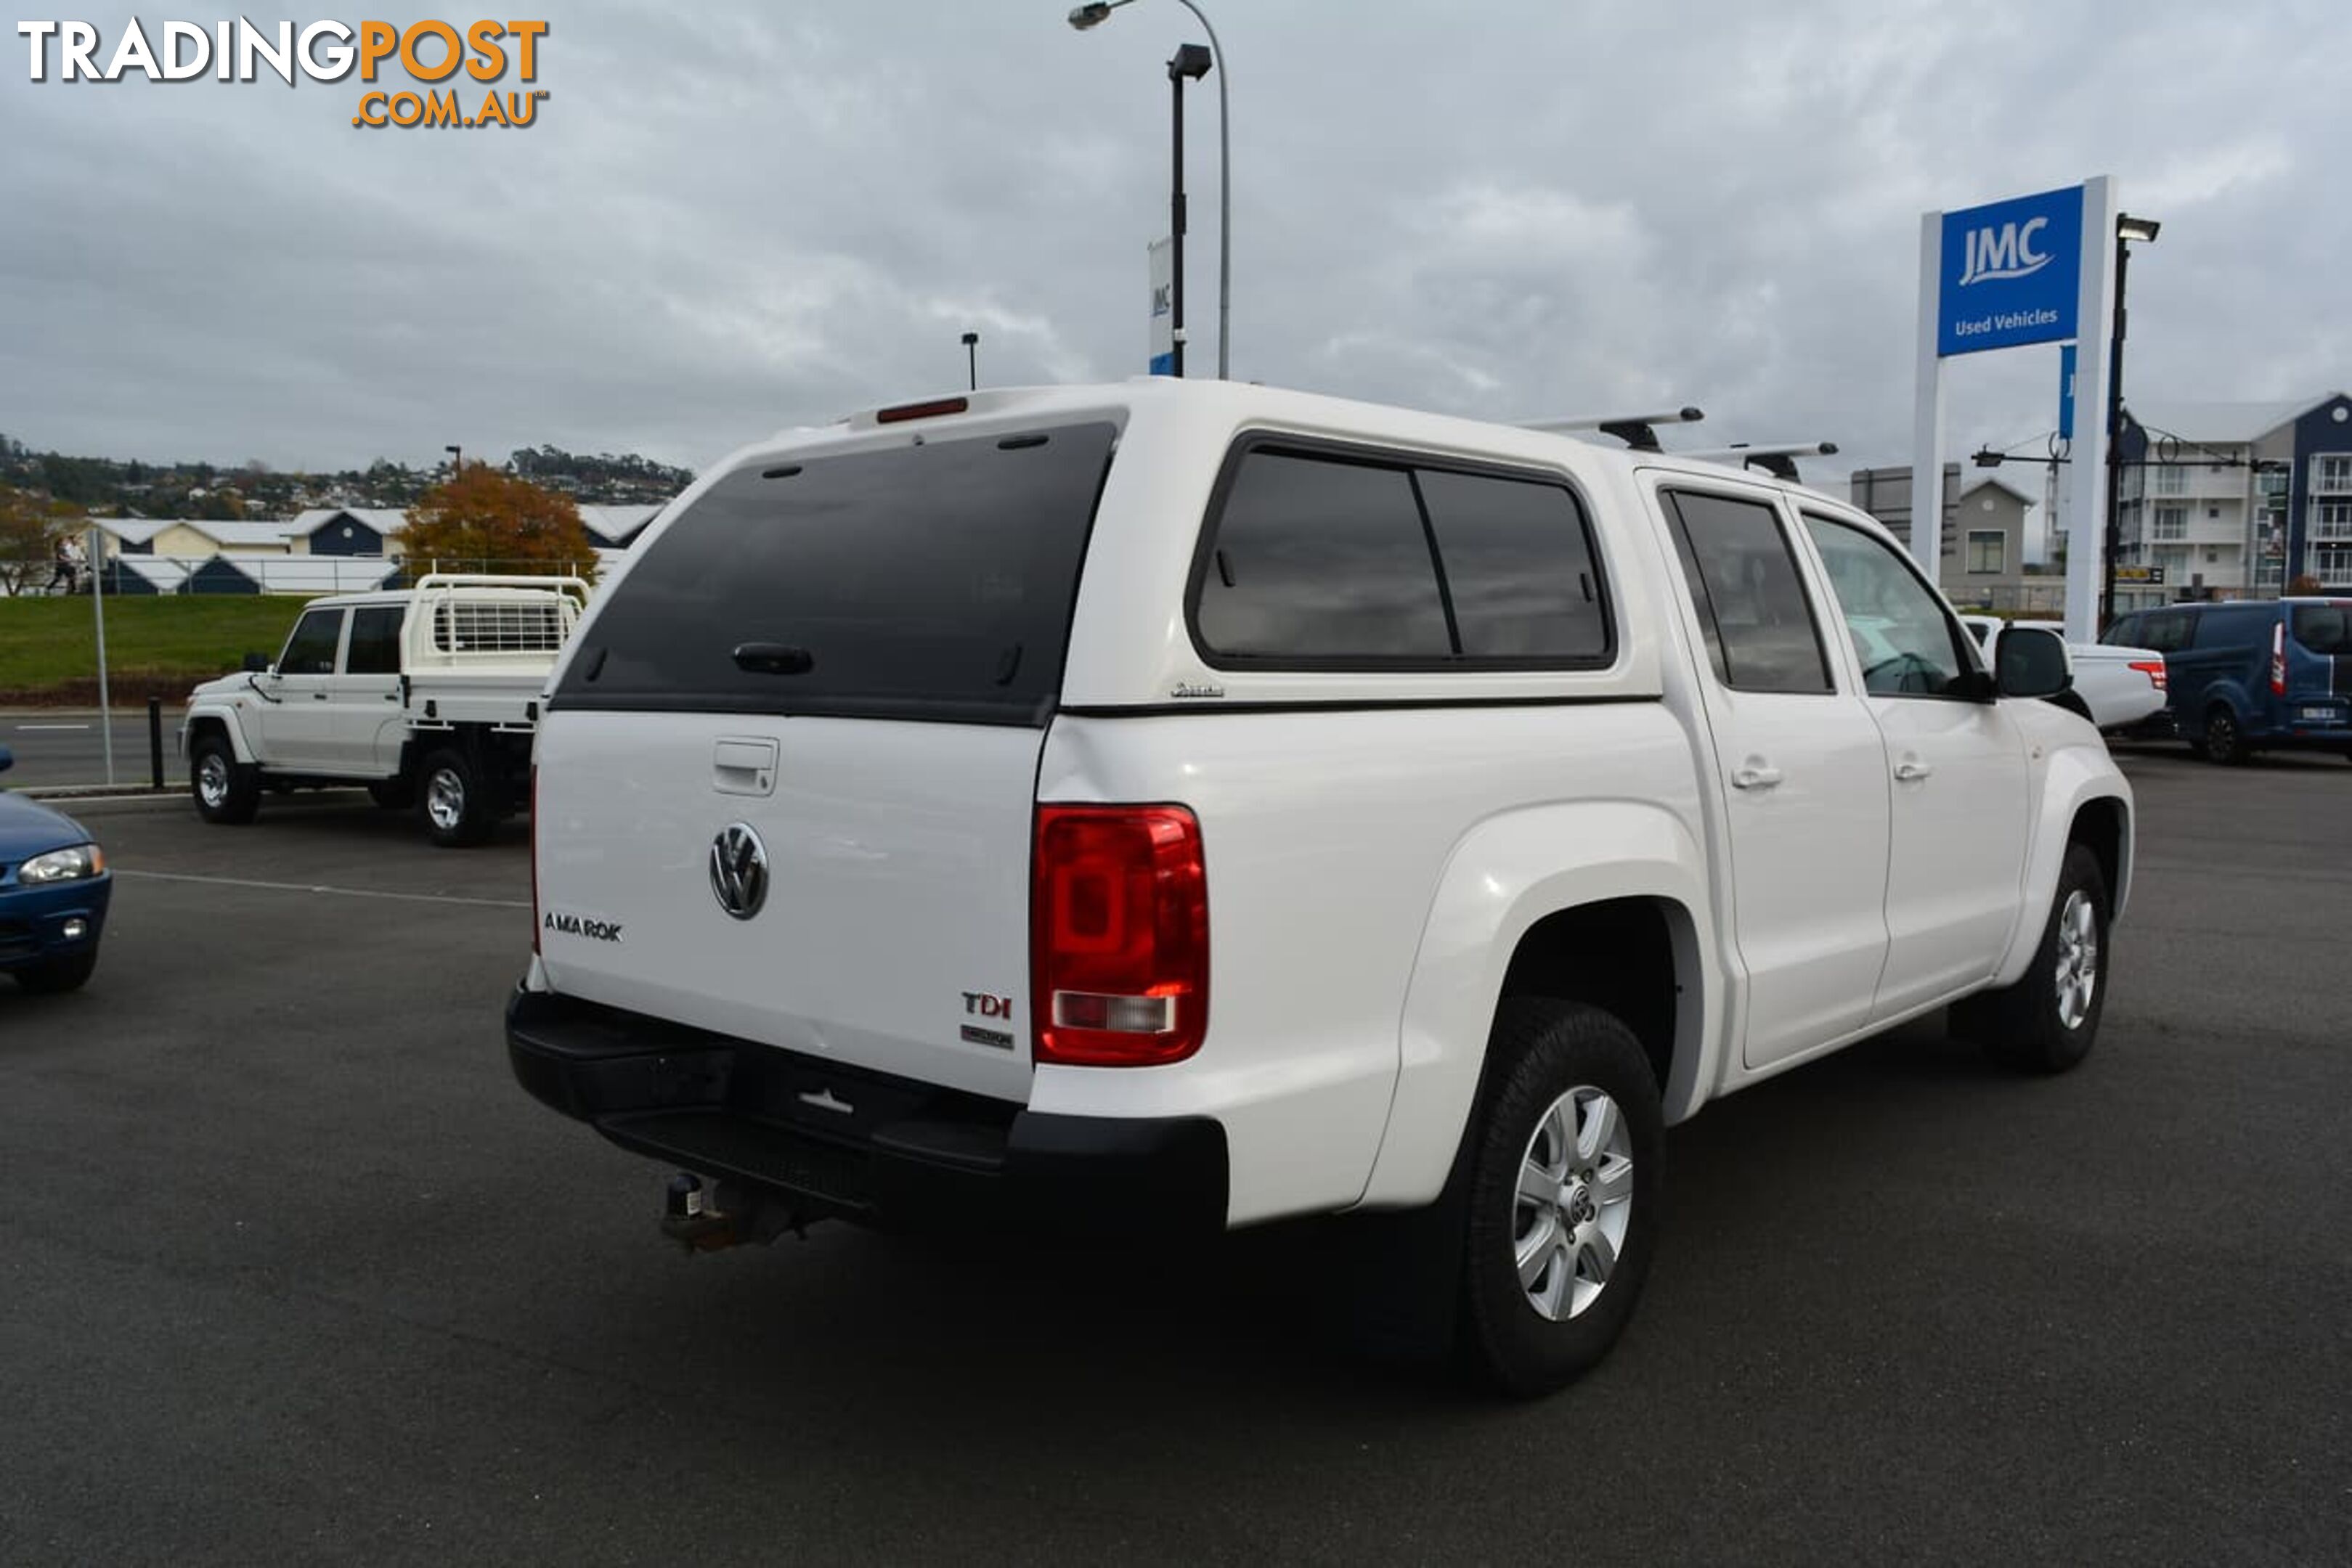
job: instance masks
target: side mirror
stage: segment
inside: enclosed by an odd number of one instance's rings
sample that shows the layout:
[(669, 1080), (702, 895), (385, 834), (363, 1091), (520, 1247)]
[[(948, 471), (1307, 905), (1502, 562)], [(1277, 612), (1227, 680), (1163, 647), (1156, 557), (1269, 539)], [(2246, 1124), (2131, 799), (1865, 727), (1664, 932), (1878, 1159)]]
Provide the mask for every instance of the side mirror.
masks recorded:
[(268, 657), (263, 653), (248, 652), (244, 656), (242, 669), (248, 673), (266, 673), (269, 667)]
[(2072, 683), (2071, 655), (2061, 635), (2040, 628), (2011, 626), (2001, 632), (1995, 646), (1995, 674), (2000, 695), (2006, 697), (2034, 698), (2053, 696), (2070, 689)]
[(11, 749), (5, 746), (0, 746), (0, 771), (5, 771), (13, 767), (13, 755)]

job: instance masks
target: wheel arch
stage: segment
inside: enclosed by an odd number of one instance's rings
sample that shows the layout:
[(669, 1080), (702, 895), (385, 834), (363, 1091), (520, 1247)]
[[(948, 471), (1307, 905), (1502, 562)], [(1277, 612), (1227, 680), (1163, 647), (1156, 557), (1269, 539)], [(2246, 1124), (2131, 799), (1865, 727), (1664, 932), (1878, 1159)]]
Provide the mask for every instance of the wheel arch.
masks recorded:
[(1633, 800), (1529, 808), (1487, 820), (1464, 835), (1440, 877), (1407, 988), (1401, 1026), (1400, 1069), (1386, 1126), (1362, 1202), (1394, 1207), (1433, 1200), (1445, 1183), (1476, 1101), (1497, 1008), (1511, 996), (1550, 996), (1608, 1007), (1633, 1029), (1657, 1072), (1666, 1121), (1683, 1120), (1705, 1100), (1719, 1038), (1723, 1002), (1709, 957), (1716, 951), (1704, 850), (1685, 821), (1664, 806)]
[(2134, 800), (2128, 785), (2102, 750), (2095, 764), (2084, 750), (2066, 748), (2054, 752), (2045, 778), (2041, 810), (2031, 844), (2016, 924), (1992, 985), (2005, 988), (2020, 979), (2037, 951), (2067, 851), (2078, 841), (2086, 845), (2099, 861), (2108, 884), (2110, 923), (2122, 916), (2131, 888), (2135, 842)]
[(195, 744), (207, 734), (218, 733), (227, 739), (236, 761), (244, 765), (255, 765), (258, 760), (244, 733), (236, 714), (233, 710), (205, 709), (192, 714), (186, 723), (188, 753), (192, 756)]

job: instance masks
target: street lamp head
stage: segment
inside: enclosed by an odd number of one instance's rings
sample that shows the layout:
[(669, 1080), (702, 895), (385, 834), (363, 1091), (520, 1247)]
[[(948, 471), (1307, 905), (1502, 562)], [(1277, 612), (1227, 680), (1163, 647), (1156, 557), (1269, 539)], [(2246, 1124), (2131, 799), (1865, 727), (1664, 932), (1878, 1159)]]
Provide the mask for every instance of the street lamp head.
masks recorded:
[(1180, 47), (1176, 54), (1169, 62), (1168, 68), (1171, 81), (1181, 78), (1197, 80), (1206, 77), (1213, 63), (1213, 56), (1206, 46), (1188, 43)]
[(1079, 5), (1069, 12), (1067, 21), (1075, 30), (1085, 31), (1098, 26), (1108, 18), (1113, 6), (1100, 0)]
[(1975, 465), (1986, 468), (1993, 468), (2001, 465), (2005, 459), (2005, 455), (1987, 447), (1971, 455)]
[(2119, 214), (2116, 223), (2116, 232), (2119, 239), (2142, 243), (2151, 243), (2156, 240), (2161, 225), (2158, 220), (2135, 217), (2128, 214)]
[(964, 346), (971, 347), (975, 346), (980, 340), (980, 333), (969, 330), (962, 333), (961, 340)]

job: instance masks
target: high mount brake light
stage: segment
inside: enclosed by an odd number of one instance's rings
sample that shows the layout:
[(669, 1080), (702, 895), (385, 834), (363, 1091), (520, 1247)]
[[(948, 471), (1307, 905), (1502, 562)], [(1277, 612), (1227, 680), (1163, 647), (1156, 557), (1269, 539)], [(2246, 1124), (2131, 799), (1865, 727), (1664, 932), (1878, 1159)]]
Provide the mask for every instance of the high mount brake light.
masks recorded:
[(881, 409), (875, 414), (876, 423), (884, 424), (964, 413), (969, 409), (969, 399), (958, 396)]
[(1182, 806), (1043, 806), (1037, 810), (1033, 868), (1032, 940), (1034, 1060), (1039, 1063), (1115, 1066), (1164, 1064), (1192, 1055), (1204, 1039), (1208, 992), (1208, 939), (1204, 863), (1198, 820)]

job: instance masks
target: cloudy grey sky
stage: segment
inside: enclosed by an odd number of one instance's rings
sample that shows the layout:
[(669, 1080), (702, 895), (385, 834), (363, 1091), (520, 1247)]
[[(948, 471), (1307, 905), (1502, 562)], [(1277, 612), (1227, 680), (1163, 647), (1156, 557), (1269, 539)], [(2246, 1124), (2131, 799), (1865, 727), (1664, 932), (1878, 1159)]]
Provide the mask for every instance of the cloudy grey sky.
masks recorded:
[[(1168, 53), (1198, 31), (1175, 0), (1139, 0), (1085, 36), (1064, 25), (1068, 0), (832, 0), (827, 4), (542, 0), (540, 124), (520, 131), (353, 130), (360, 84), (34, 84), (15, 20), (60, 13), (16, 0), (0, 69), (0, 430), (37, 447), (320, 468), (536, 444), (639, 452), (698, 467), (774, 429), (962, 384), (961, 330), (980, 329), (984, 382), (1065, 382), (1133, 374), (1145, 358), (1145, 245), (1166, 223)], [(1710, 419), (1684, 443), (1831, 436), (1853, 461), (1907, 461), (1920, 214), (2115, 174), (2125, 208), (2162, 219), (2161, 241), (2134, 258), (2127, 387), (2171, 400), (2275, 397), (2352, 384), (2351, 15), (2339, 0), (2162, 3), (1662, 0), (1641, 7), (1522, 0), (1203, 0), (1233, 59), (1236, 376), (1495, 417), (1696, 401)], [(2056, 350), (2045, 346), (1958, 361), (1949, 378), (1953, 449), (2035, 438), (2054, 422)], [(1190, 98), (1193, 367), (1213, 362), (1216, 165), (1213, 91)], [(131, 12), (82, 7), (110, 54)], [(361, 13), (247, 11), (257, 22), (360, 19)], [(212, 24), (223, 8), (142, 13)]]

